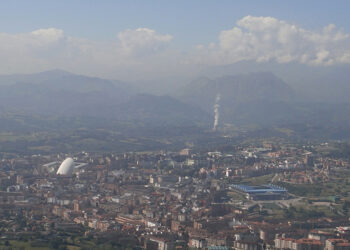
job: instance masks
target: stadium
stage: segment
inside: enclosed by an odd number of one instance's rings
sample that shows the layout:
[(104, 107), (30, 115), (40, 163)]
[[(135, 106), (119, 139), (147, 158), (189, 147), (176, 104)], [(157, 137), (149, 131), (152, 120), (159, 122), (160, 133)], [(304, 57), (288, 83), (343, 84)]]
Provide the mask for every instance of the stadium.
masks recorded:
[(285, 188), (270, 184), (266, 185), (257, 186), (241, 185), (232, 185), (231, 187), (236, 191), (245, 195), (247, 199), (254, 200), (275, 200), (286, 199), (288, 196), (287, 191)]
[(72, 158), (68, 157), (62, 162), (61, 163), (57, 161), (47, 163), (42, 166), (50, 173), (54, 173), (54, 172), (59, 176), (72, 176), (73, 172), (75, 172), (84, 167), (88, 165), (87, 163), (79, 162), (75, 162)]

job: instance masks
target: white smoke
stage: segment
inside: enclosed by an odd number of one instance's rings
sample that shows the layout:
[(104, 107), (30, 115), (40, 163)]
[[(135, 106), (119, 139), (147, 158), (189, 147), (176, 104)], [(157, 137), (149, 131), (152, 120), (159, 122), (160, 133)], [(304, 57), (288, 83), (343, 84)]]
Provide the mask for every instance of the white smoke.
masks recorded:
[(218, 93), (215, 100), (214, 109), (214, 120), (213, 131), (216, 131), (219, 121), (219, 106), (220, 108), (219, 102), (221, 98), (221, 95), (219, 94)]

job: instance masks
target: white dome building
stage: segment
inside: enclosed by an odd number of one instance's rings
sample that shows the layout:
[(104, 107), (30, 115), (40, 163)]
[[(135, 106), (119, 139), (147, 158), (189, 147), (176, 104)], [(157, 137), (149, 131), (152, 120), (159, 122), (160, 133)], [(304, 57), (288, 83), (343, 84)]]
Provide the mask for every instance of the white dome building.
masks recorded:
[(75, 165), (74, 160), (71, 158), (66, 158), (61, 164), (57, 171), (56, 175), (72, 175)]

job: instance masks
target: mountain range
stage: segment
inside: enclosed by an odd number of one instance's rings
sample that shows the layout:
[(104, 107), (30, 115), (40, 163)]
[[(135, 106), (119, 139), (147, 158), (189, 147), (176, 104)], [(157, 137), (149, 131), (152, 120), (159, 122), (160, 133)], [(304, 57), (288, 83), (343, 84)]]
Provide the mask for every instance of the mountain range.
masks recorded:
[(142, 121), (150, 123), (175, 123), (208, 121), (210, 116), (205, 112), (199, 108), (182, 102), (170, 96), (159, 96), (148, 94), (141, 94), (131, 90), (126, 83), (98, 78), (72, 74), (61, 70), (55, 70), (29, 75), (20, 75), (4, 76), (0, 77), (0, 111), (4, 112), (17, 113), (28, 115), (52, 115), (65, 117), (80, 116), (86, 116), (100, 118), (109, 118), (124, 121)]
[(309, 102), (345, 103), (350, 102), (350, 64), (332, 65), (327, 66), (307, 65), (293, 62), (289, 63), (266, 62), (246, 61), (241, 61), (233, 64), (217, 66), (207, 66), (200, 74), (211, 78), (215, 78), (227, 75), (247, 74), (263, 72), (270, 72), (285, 82), (297, 92), (299, 98), (303, 98)]
[[(36, 116), (78, 117), (105, 118), (120, 121), (142, 123), (153, 125), (197, 125), (207, 128), (211, 128), (213, 124), (215, 103), (219, 117), (219, 127), (223, 128), (227, 124), (241, 125), (270, 126), (324, 126), (330, 129), (341, 126), (345, 127), (350, 126), (350, 89), (348, 82), (346, 67), (338, 67), (327, 71), (317, 70), (312, 75), (312, 68), (301, 69), (299, 65), (289, 65), (289, 70), (288, 65), (258, 64), (251, 68), (241, 63), (241, 64), (211, 68), (185, 86), (179, 83), (179, 88), (171, 87), (172, 91), (167, 95), (156, 95), (144, 90), (137, 90), (130, 83), (73, 74), (65, 71), (57, 70), (48, 71), (35, 74), (0, 76), (0, 114), (20, 114)], [(318, 80), (322, 79), (319, 86), (314, 87)], [(292, 76), (298, 72), (303, 72), (296, 76)], [(304, 85), (299, 82), (303, 81)]]

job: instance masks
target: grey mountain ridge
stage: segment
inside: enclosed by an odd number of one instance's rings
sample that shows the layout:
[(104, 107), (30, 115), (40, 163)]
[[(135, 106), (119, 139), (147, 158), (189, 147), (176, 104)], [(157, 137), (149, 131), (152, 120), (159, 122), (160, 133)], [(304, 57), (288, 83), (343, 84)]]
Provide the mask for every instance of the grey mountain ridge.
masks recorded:
[[(135, 93), (122, 82), (78, 75), (57, 70), (30, 75), (17, 75), (0, 77), (2, 83), (0, 86), (0, 107), (3, 112), (8, 112), (35, 115), (82, 116), (86, 116), (133, 121), (137, 120), (155, 123), (159, 122), (166, 123), (174, 122), (182, 123), (183, 121), (193, 123), (197, 121), (208, 120), (209, 115), (199, 108), (193, 107), (192, 105), (183, 103), (169, 96), (158, 96), (147, 94), (139, 94)], [(11, 81), (5, 81), (11, 78)]]
[[(205, 76), (196, 79), (171, 95), (155, 95), (134, 91), (123, 82), (79, 75), (59, 70), (55, 70), (29, 75), (0, 76), (0, 110), (4, 113), (8, 112), (31, 115), (52, 115), (64, 117), (83, 116), (113, 119), (123, 121), (139, 121), (151, 124), (201, 124), (208, 128), (212, 126), (214, 115), (214, 104), (216, 96), (220, 93), (219, 110), (220, 117), (219, 127), (227, 123), (242, 125), (275, 126), (297, 124), (323, 124), (335, 126), (339, 124), (346, 127), (350, 122), (350, 104), (340, 101), (332, 103), (307, 97), (302, 94), (296, 87), (286, 83), (282, 77), (268, 71), (264, 72), (245, 73), (212, 77)], [(344, 96), (349, 93), (343, 91)], [(331, 78), (331, 74), (325, 73), (327, 75)]]
[(253, 61), (242, 61), (230, 65), (214, 66), (209, 66), (202, 70), (200, 74), (207, 77), (215, 78), (227, 75), (247, 74), (259, 72), (270, 72), (272, 73), (284, 81), (298, 93), (298, 97), (306, 99), (309, 101), (318, 102), (341, 103), (350, 102), (350, 64), (328, 66), (306, 65), (298, 63), (289, 63), (265, 62), (260, 63)]

